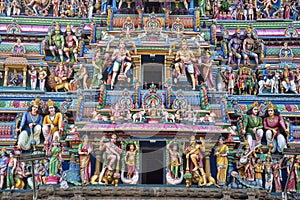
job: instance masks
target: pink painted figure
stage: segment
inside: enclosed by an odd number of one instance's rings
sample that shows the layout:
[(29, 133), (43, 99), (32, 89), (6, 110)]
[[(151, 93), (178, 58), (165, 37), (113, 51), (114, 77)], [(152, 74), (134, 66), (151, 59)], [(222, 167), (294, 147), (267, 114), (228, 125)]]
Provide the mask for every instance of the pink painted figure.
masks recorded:
[(61, 63), (60, 63), (56, 66), (55, 73), (55, 82), (56, 80), (57, 84), (61, 84), (65, 81), (67, 80), (67, 71), (68, 71), (66, 66), (65, 66)]
[(31, 88), (31, 90), (35, 90), (37, 85), (37, 73), (38, 73), (36, 68), (33, 66), (31, 66), (30, 70), (28, 72), (30, 76)]
[(293, 160), (293, 156), (290, 156), (288, 161), (287, 164), (287, 172), (288, 176), (290, 173), (290, 178), (288, 184), (288, 192), (292, 193), (296, 193), (296, 189), (297, 179), (299, 179), (299, 175), (297, 169), (297, 164), (293, 166), (293, 169), (292, 166)]
[(273, 175), (275, 186), (275, 192), (282, 192), (282, 182), (281, 184), (282, 179), (281, 164), (281, 163), (276, 157), (273, 161), (272, 170), (273, 168)]
[(225, 72), (225, 76), (227, 85), (228, 94), (230, 95), (234, 93), (235, 80), (236, 80), (235, 72), (233, 72), (232, 67), (229, 67), (227, 72)]
[(80, 158), (80, 167), (82, 183), (84, 185), (88, 184), (90, 182), (91, 174), (91, 160), (90, 155), (92, 152), (92, 145), (89, 141), (89, 139), (87, 135), (86, 135), (82, 137), (83, 141), (78, 147), (78, 151)]

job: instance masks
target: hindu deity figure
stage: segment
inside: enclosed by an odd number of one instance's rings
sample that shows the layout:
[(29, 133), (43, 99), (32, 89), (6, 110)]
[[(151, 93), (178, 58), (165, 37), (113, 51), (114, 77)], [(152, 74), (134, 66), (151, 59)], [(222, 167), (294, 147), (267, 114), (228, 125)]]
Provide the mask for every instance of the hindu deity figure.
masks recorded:
[(206, 50), (204, 62), (202, 62), (203, 70), (203, 78), (205, 83), (206, 81), (206, 85), (207, 85), (209, 89), (214, 89), (215, 84), (214, 83), (212, 75), (213, 73), (212, 69), (213, 59), (211, 57), (211, 52), (208, 50), (207, 52)]
[(227, 172), (228, 166), (228, 158), (227, 160), (228, 152), (228, 147), (225, 143), (224, 145), (225, 139), (224, 137), (220, 137), (219, 140), (218, 146), (216, 147), (215, 152), (217, 167), (217, 181), (218, 185), (225, 185), (226, 183)]
[(273, 161), (272, 169), (273, 171), (273, 175), (275, 186), (275, 192), (282, 192), (282, 182), (281, 184), (282, 178), (282, 172), (281, 167), (282, 169), (281, 163), (282, 165), (281, 160), (278, 160), (278, 158), (274, 158)]
[(102, 16), (103, 14), (107, 14), (107, 12), (108, 0), (101, 0), (101, 12)]
[(55, 27), (54, 28), (54, 35), (52, 35), (52, 31), (49, 31), (48, 36), (49, 34), (49, 42), (50, 46), (49, 48), (53, 56), (53, 61), (56, 61), (56, 54), (58, 53), (60, 57), (60, 62), (62, 62), (64, 61), (63, 56), (63, 52), (65, 44), (65, 41), (63, 36), (61, 32), (61, 28), (58, 22), (57, 22)]
[(40, 67), (40, 69), (38, 73), (39, 85), (39, 87), (41, 91), (45, 91), (45, 85), (47, 74), (46, 70), (42, 67)]
[(91, 158), (90, 158), (92, 151), (93, 150), (92, 145), (89, 141), (89, 139), (87, 135), (86, 135), (82, 138), (83, 142), (78, 146), (78, 151), (80, 158), (80, 167), (82, 183), (84, 185), (89, 184), (91, 176)]
[(37, 82), (37, 71), (35, 67), (33, 66), (31, 66), (30, 70), (28, 72), (30, 76), (31, 88), (33, 90), (37, 89), (36, 88)]
[(49, 176), (57, 176), (59, 171), (62, 170), (62, 159), (61, 154), (62, 150), (60, 146), (60, 144), (57, 139), (58, 138), (54, 138), (54, 140), (52, 144), (53, 145), (51, 149), (51, 156), (49, 166)]
[(133, 175), (136, 171), (136, 155), (139, 149), (137, 144), (136, 143), (135, 141), (134, 143), (128, 144), (129, 146), (129, 150), (126, 152), (125, 157), (125, 162), (127, 165), (127, 178), (131, 179)]
[(249, 26), (246, 31), (246, 39), (244, 39), (243, 44), (243, 55), (245, 64), (250, 64), (250, 57), (254, 57), (256, 65), (257, 67), (258, 63), (258, 57), (257, 53), (254, 52), (254, 44), (255, 42), (253, 38), (252, 37), (252, 30)]
[(182, 164), (182, 159), (178, 151), (178, 144), (176, 142), (170, 141), (171, 142), (167, 145), (167, 149), (169, 152), (169, 160), (170, 158), (169, 164), (171, 175), (174, 179), (178, 179), (179, 177), (179, 168)]
[(32, 8), (34, 11), (36, 16), (37, 16), (41, 13), (39, 13), (39, 9), (40, 9), (43, 2), (42, 0), (32, 0), (29, 2), (30, 3), (26, 5), (31, 6), (32, 6)]
[(23, 150), (29, 150), (32, 144), (35, 151), (35, 145), (38, 145), (40, 142), (40, 138), (41, 128), (43, 120), (43, 118), (39, 113), (40, 100), (41, 99), (37, 98), (31, 103), (31, 105), (28, 110), (28, 111), (23, 114), (21, 122), (19, 127), (15, 130), (17, 133), (20, 132), (18, 139), (18, 146)]
[(104, 77), (102, 76), (103, 66), (107, 65), (106, 64), (106, 60), (103, 60), (101, 57), (101, 50), (97, 50), (95, 53), (94, 57), (93, 58), (92, 62), (94, 69), (94, 73), (93, 73), (94, 75), (91, 85), (95, 87), (99, 86), (100, 84), (100, 80)]
[(5, 0), (0, 0), (0, 14), (3, 14), (5, 9)]
[(292, 193), (296, 193), (296, 186), (297, 180), (299, 176), (297, 169), (297, 165), (294, 165), (292, 168), (293, 158), (294, 160), (293, 156), (290, 156), (288, 161), (287, 164), (287, 174), (291, 176), (290, 177), (288, 184), (288, 189), (287, 187), (288, 192)]
[(25, 54), (26, 52), (26, 51), (25, 47), (23, 43), (22, 44), (20, 39), (17, 39), (17, 43), (15, 44), (14, 45), (12, 49), (12, 54), (16, 56), (21, 56)]
[(273, 191), (272, 190), (273, 180), (273, 176), (272, 161), (270, 153), (269, 152), (266, 158), (266, 161), (262, 164), (264, 165), (265, 181), (265, 189), (269, 192)]
[(43, 133), (45, 140), (45, 144), (51, 144), (54, 138), (56, 138), (58, 142), (60, 140), (60, 136), (63, 132), (63, 119), (62, 115), (59, 111), (59, 110), (55, 104), (51, 99), (49, 99), (46, 104), (49, 114), (48, 114), (44, 117), (42, 131), (43, 129)]
[[(127, 73), (131, 67), (132, 65), (131, 61), (132, 61), (131, 54), (128, 49), (127, 51), (126, 45), (124, 39), (125, 38), (120, 38), (119, 43), (119, 47), (115, 49), (112, 55), (113, 64), (108, 70), (108, 71), (111, 76), (112, 73), (111, 85), (111, 89), (113, 89), (116, 81), (115, 80), (119, 71), (122, 73), (124, 72), (124, 76), (127, 77)], [(134, 44), (134, 54), (136, 54), (136, 48)], [(124, 67), (126, 69), (123, 71)]]
[(74, 154), (71, 154), (70, 158), (69, 169), (65, 171), (64, 171), (62, 176), (64, 180), (77, 186), (80, 186), (81, 184), (81, 175), (80, 166), (78, 162), (78, 160), (76, 160)]
[(6, 175), (7, 168), (8, 158), (6, 153), (6, 149), (4, 148), (3, 147), (1, 151), (0, 154), (1, 152), (0, 165), (0, 190), (2, 190), (3, 189), (4, 179)]
[[(204, 171), (203, 160), (203, 154), (205, 151), (205, 144), (203, 139), (201, 142), (201, 144), (198, 144), (196, 140), (195, 136), (191, 136), (190, 139), (190, 144), (187, 148), (186, 147), (184, 152), (186, 156), (186, 174), (189, 174), (190, 172), (190, 167), (193, 167), (191, 171), (192, 171), (193, 174), (198, 176), (202, 178), (202, 184), (200, 180), (198, 183), (198, 186), (201, 186), (206, 185), (206, 175)], [(200, 170), (200, 175), (199, 173)], [(189, 184), (191, 183), (186, 183)]]
[(24, 189), (25, 185), (25, 183), (23, 179), (27, 176), (26, 173), (26, 168), (25, 170), (26, 165), (25, 162), (17, 162), (17, 166), (15, 172), (15, 188), (18, 189)]
[(177, 75), (178, 79), (181, 75), (186, 75), (186, 71), (188, 72), (191, 78), (192, 86), (192, 90), (195, 90), (196, 84), (196, 78), (194, 77), (198, 77), (199, 73), (199, 72), (195, 70), (193, 63), (193, 62), (197, 62), (196, 61), (194, 54), (191, 50), (188, 49), (188, 43), (186, 39), (183, 39), (181, 42), (181, 47), (179, 51), (177, 51), (175, 58), (175, 69), (177, 73)]
[[(72, 29), (69, 23), (66, 28), (66, 34), (65, 39), (67, 48), (66, 46), (64, 49), (64, 51), (67, 57), (66, 63), (67, 62), (71, 62), (69, 61), (76, 62), (77, 62), (78, 56), (78, 47), (79, 45), (78, 40), (75, 35), (72, 35)], [(63, 61), (62, 59), (61, 61)]]
[(116, 186), (118, 186), (118, 180), (120, 177), (119, 169), (120, 161), (120, 155), (122, 152), (124, 148), (122, 144), (120, 148), (117, 144), (117, 136), (114, 134), (112, 134), (110, 142), (103, 143), (105, 142), (102, 139), (100, 142), (100, 151), (104, 151), (105, 150), (106, 155), (104, 159), (106, 158), (106, 162), (103, 167), (100, 174), (99, 179), (99, 183), (100, 183), (104, 182), (106, 186), (110, 182), (114, 184)]
[(241, 57), (242, 57), (241, 55), (242, 41), (240, 37), (241, 37), (240, 33), (240, 29), (241, 28), (237, 27), (234, 36), (233, 34), (233, 38), (229, 41), (228, 46), (229, 56), (228, 60), (228, 64), (232, 64), (234, 61), (236, 57), (237, 60), (237, 64), (238, 68), (240, 67)]
[(259, 3), (263, 4), (264, 8), (265, 13), (266, 11), (267, 17), (268, 18), (270, 18), (270, 12), (273, 7), (273, 3), (274, 4), (278, 1), (276, 0), (258, 0)]
[(55, 73), (55, 80), (57, 84), (61, 84), (67, 81), (68, 75), (68, 70), (66, 66), (64, 65), (62, 64), (64, 63), (60, 63), (56, 66)]
[(80, 76), (79, 74), (78, 81), (82, 81), (83, 89), (88, 89), (87, 82), (88, 77), (88, 73), (86, 67), (82, 64), (80, 64), (79, 67), (80, 67), (78, 73), (79, 71)]
[(16, 170), (15, 172), (17, 165), (17, 159), (15, 158), (15, 154), (12, 150), (9, 154), (8, 162), (7, 166), (6, 183), (6, 188), (8, 189), (12, 189), (12, 191), (15, 187), (15, 174)]
[(234, 94), (234, 90), (236, 78), (235, 72), (233, 72), (232, 67), (229, 67), (227, 71), (225, 73), (224, 72), (225, 82), (227, 85), (228, 94), (231, 95), (229, 94)]
[(292, 70), (289, 69), (288, 66), (285, 66), (281, 76), (282, 81), (282, 85), (285, 90), (286, 91), (282, 91), (282, 93), (286, 92), (291, 91), (296, 94), (297, 94), (297, 88), (295, 82), (295, 76)]
[(295, 167), (297, 171), (297, 175), (298, 179), (297, 177), (296, 181), (297, 182), (296, 187), (297, 193), (300, 193), (300, 157), (299, 154), (296, 158), (296, 159)]
[(253, 103), (247, 113), (243, 119), (243, 127), (242, 134), (245, 135), (247, 140), (249, 144), (251, 149), (254, 149), (256, 145), (261, 144), (261, 140), (263, 136), (263, 126), (262, 119), (259, 115), (259, 105), (257, 101)]
[(12, 14), (15, 15), (20, 15), (21, 9), (22, 7), (20, 2), (18, 1), (20, 0), (13, 0), (12, 3), (12, 9), (13, 7)]
[(263, 182), (262, 178), (263, 176), (264, 166), (261, 159), (259, 158), (258, 157), (254, 166), (255, 176), (255, 180), (258, 186), (263, 187)]
[(59, 15), (60, 1), (61, 0), (52, 0), (53, 8), (53, 17), (58, 17)]
[(270, 101), (267, 106), (267, 110), (265, 114), (264, 123), (263, 121), (264, 128), (266, 131), (266, 135), (267, 143), (270, 148), (272, 153), (276, 151), (276, 148), (278, 152), (282, 152), (287, 142), (286, 137), (280, 131), (280, 126), (284, 131), (287, 137), (288, 135), (289, 137), (289, 130), (286, 125), (283, 118), (278, 111), (276, 107)]

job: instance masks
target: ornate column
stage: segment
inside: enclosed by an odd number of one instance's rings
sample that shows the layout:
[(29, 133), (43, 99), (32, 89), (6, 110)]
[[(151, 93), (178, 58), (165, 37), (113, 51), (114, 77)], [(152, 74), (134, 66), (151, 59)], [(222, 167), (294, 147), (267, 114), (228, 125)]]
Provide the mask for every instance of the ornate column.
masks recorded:
[(9, 71), (8, 67), (5, 67), (5, 71), (4, 80), (3, 86), (7, 86), (8, 76), (8, 71)]
[(194, 12), (194, 0), (190, 0), (190, 4), (189, 11), (191, 14)]
[(135, 65), (134, 72), (134, 74), (133, 72), (135, 78), (139, 81), (141, 81), (141, 76), (140, 78), (141, 72), (141, 55), (133, 55), (132, 57), (134, 65)]
[(174, 57), (175, 56), (166, 55), (165, 58), (165, 62), (164, 60), (165, 64), (164, 62), (165, 74), (164, 80), (165, 82), (169, 79), (172, 79), (172, 69), (171, 64), (173, 63)]
[(24, 66), (23, 69), (23, 81), (22, 86), (25, 87), (26, 87), (26, 83), (27, 79), (26, 81), (27, 73), (27, 66)]

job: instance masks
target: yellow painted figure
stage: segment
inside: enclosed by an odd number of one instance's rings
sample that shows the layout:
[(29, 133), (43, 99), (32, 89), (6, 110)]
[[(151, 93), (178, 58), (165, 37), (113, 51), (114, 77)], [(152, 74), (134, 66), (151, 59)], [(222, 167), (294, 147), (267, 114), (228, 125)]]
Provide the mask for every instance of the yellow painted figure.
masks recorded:
[(228, 150), (228, 146), (225, 144), (224, 143), (225, 139), (222, 137), (220, 137), (219, 140), (218, 146), (216, 147), (215, 152), (217, 167), (218, 172), (217, 173), (217, 181), (219, 185), (224, 185), (226, 184), (226, 180), (228, 165), (228, 158), (227, 160), (228, 153), (227, 155)]

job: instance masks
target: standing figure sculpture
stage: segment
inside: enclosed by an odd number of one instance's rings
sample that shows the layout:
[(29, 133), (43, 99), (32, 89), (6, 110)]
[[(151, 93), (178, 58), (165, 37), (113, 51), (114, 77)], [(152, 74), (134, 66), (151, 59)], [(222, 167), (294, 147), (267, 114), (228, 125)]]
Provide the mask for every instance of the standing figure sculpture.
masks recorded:
[(106, 156), (102, 159), (106, 159), (106, 162), (103, 167), (100, 174), (99, 179), (99, 184), (102, 184), (103, 181), (106, 186), (110, 182), (114, 184), (116, 186), (118, 186), (118, 180), (120, 177), (119, 169), (120, 165), (120, 156), (123, 150), (123, 144), (120, 148), (117, 144), (117, 137), (114, 133), (111, 137), (111, 138), (110, 142), (108, 142), (104, 143), (102, 139), (100, 142), (100, 151), (105, 151)]
[(38, 74), (39, 83), (39, 87), (41, 91), (45, 91), (45, 85), (47, 74), (46, 70), (42, 67), (41, 66)]
[(219, 140), (218, 146), (216, 147), (215, 152), (217, 167), (217, 181), (218, 185), (225, 185), (226, 183), (227, 172), (228, 166), (228, 158), (227, 160), (228, 152), (228, 147), (225, 143), (224, 145), (225, 139), (224, 137), (220, 137)]
[(6, 175), (7, 169), (8, 158), (6, 153), (6, 149), (4, 148), (2, 148), (0, 154), (1, 152), (0, 165), (0, 190), (4, 189), (3, 188), (4, 183), (4, 179)]
[(196, 85), (195, 70), (193, 63), (193, 62), (197, 62), (196, 61), (195, 57), (192, 51), (188, 49), (188, 43), (186, 39), (183, 39), (181, 42), (181, 49), (178, 51), (177, 51), (175, 59), (175, 69), (177, 73), (177, 78), (178, 78), (182, 75), (186, 76), (186, 69), (189, 74), (191, 78), (192, 86), (192, 90), (195, 90)]
[(286, 125), (283, 118), (278, 111), (276, 107), (270, 102), (269, 102), (267, 107), (267, 111), (266, 111), (264, 120), (263, 124), (266, 131), (266, 135), (267, 143), (270, 148), (272, 153), (273, 153), (277, 150), (278, 152), (282, 153), (285, 146), (287, 142), (287, 137), (286, 137), (280, 132), (280, 128), (282, 128), (286, 135), (287, 136), (289, 136), (289, 130)]
[(51, 144), (54, 138), (56, 138), (58, 142), (60, 139), (60, 137), (63, 132), (63, 119), (62, 115), (59, 111), (57, 107), (54, 102), (50, 99), (49, 99), (46, 104), (48, 109), (49, 114), (44, 117), (42, 131), (43, 129), (43, 133), (45, 140), (45, 144)]
[(182, 159), (178, 151), (178, 144), (172, 141), (169, 141), (171, 142), (167, 145), (167, 149), (169, 152), (169, 157), (170, 161), (169, 162), (171, 175), (174, 179), (178, 179), (179, 177), (179, 168), (181, 164), (182, 166)]
[(36, 89), (37, 81), (37, 69), (33, 66), (31, 66), (30, 70), (28, 72), (30, 76), (31, 88), (31, 90), (35, 90)]
[(233, 34), (233, 38), (229, 41), (228, 46), (229, 56), (228, 60), (228, 64), (233, 64), (235, 59), (237, 59), (237, 65), (238, 69), (240, 67), (241, 57), (242, 57), (241, 55), (242, 41), (240, 37), (241, 37), (240, 33), (240, 29), (241, 28), (237, 27), (234, 36)]
[(80, 170), (81, 174), (82, 184), (83, 185), (89, 184), (91, 176), (91, 158), (90, 158), (93, 148), (92, 150), (92, 145), (89, 141), (89, 139), (87, 135), (86, 134), (83, 138), (83, 142), (78, 146), (78, 153), (80, 157)]
[(136, 171), (136, 155), (139, 149), (137, 144), (136, 143), (136, 142), (129, 144), (129, 149), (126, 153), (125, 158), (125, 162), (127, 165), (127, 177), (128, 179), (132, 178), (133, 175)]
[(9, 189), (14, 190), (15, 188), (15, 174), (18, 160), (17, 162), (17, 159), (15, 158), (15, 154), (12, 150), (9, 154), (8, 162), (7, 166), (6, 183), (6, 188)]
[(60, 170), (62, 170), (62, 158), (61, 154), (62, 150), (60, 146), (60, 144), (57, 139), (58, 138), (55, 138), (52, 144), (53, 145), (51, 149), (51, 156), (49, 166), (49, 176), (58, 176), (59, 169)]
[(243, 128), (242, 133), (246, 138), (250, 147), (252, 150), (254, 149), (256, 145), (261, 144), (261, 140), (263, 136), (263, 123), (262, 119), (259, 115), (259, 105), (257, 101), (253, 103), (247, 113), (243, 119)]
[(203, 69), (203, 77), (204, 81), (206, 84), (208, 88), (209, 89), (210, 89), (214, 90), (215, 85), (213, 79), (213, 69), (212, 71), (213, 60), (211, 56), (211, 52), (208, 50), (207, 52), (206, 50), (204, 62), (202, 63)]
[(35, 151), (35, 145), (38, 145), (40, 142), (40, 138), (41, 128), (43, 120), (43, 118), (39, 113), (40, 100), (41, 99), (37, 98), (31, 103), (31, 105), (28, 110), (28, 111), (23, 114), (22, 119), (20, 125), (16, 130), (17, 133), (20, 132), (18, 139), (18, 147), (22, 149), (23, 150), (29, 150), (32, 144)]
[(48, 32), (49, 38), (49, 42), (50, 46), (49, 48), (51, 52), (53, 57), (53, 61), (56, 61), (56, 53), (58, 53), (60, 57), (60, 62), (62, 62), (64, 61), (63, 56), (63, 52), (65, 44), (65, 41), (63, 36), (61, 32), (61, 28), (58, 22), (57, 22), (55, 27), (54, 28), (54, 35), (52, 35), (52, 30)]
[[(66, 34), (65, 39), (67, 48), (66, 46), (64, 49), (64, 51), (67, 57), (66, 63), (67, 62), (71, 62), (69, 61), (76, 62), (78, 61), (78, 49), (79, 45), (78, 40), (75, 35), (72, 35), (72, 29), (69, 23), (66, 28)], [(63, 61), (62, 59), (61, 61)]]
[[(123, 74), (126, 78), (127, 77), (127, 73), (131, 67), (132, 65), (131, 60), (132, 62), (131, 54), (127, 48), (126, 49), (124, 38), (120, 38), (119, 43), (119, 47), (115, 49), (112, 55), (113, 64), (108, 70), (108, 71), (111, 76), (112, 73), (111, 84), (111, 89), (113, 89), (115, 85), (116, 79), (119, 72), (121, 73), (125, 73)], [(134, 44), (134, 54), (136, 54), (136, 48)]]
[(258, 57), (257, 53), (254, 52), (254, 45), (255, 41), (254, 41), (252, 33), (252, 30), (249, 26), (246, 31), (246, 39), (244, 39), (243, 44), (243, 50), (244, 64), (250, 65), (250, 57), (254, 57), (256, 65), (257, 67), (258, 63)]
[[(191, 166), (192, 168), (193, 166), (192, 172), (194, 175), (195, 173), (198, 178), (199, 176), (198, 186), (201, 186), (206, 185), (207, 181), (206, 179), (206, 175), (203, 168), (203, 154), (205, 151), (205, 147), (204, 140), (201, 141), (201, 144), (197, 144), (197, 142), (195, 136), (191, 136), (190, 139), (190, 145), (186, 148), (184, 152), (186, 156), (186, 174), (192, 173), (190, 171)], [(189, 180), (187, 183), (187, 187), (188, 187), (192, 184), (191, 183)], [(202, 178), (202, 181), (199, 180)], [(200, 175), (199, 173), (200, 170)]]

